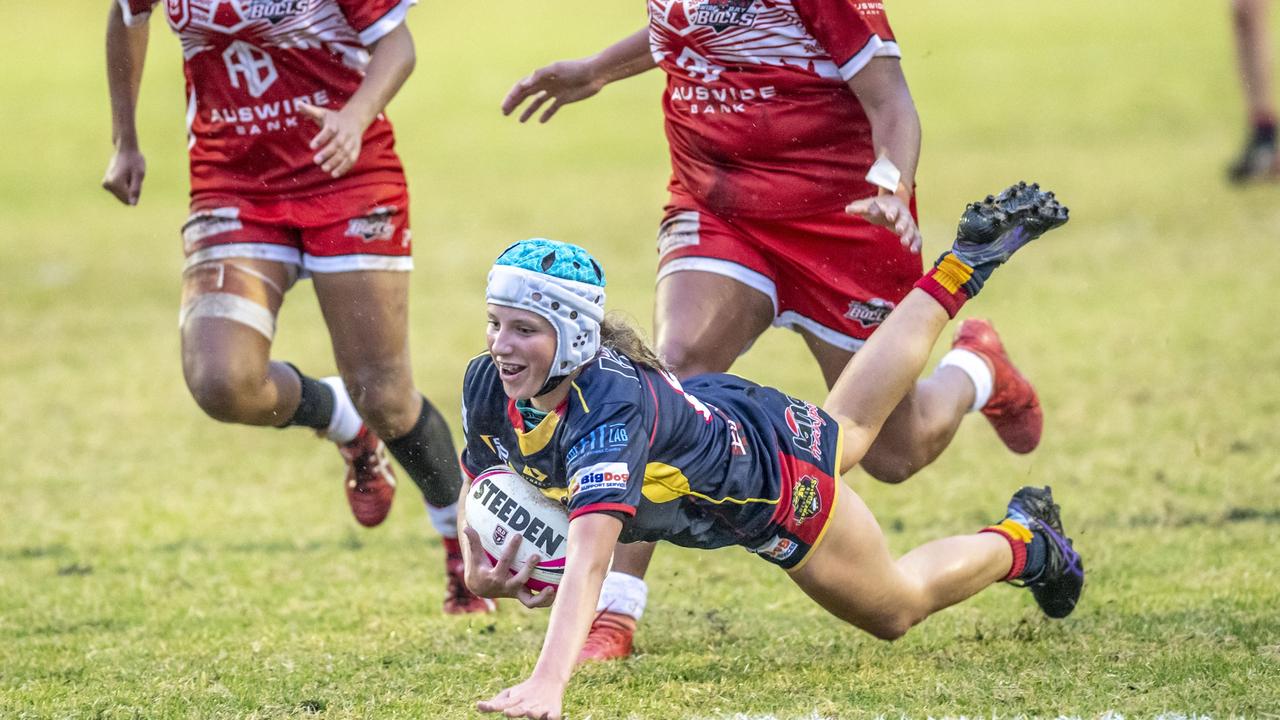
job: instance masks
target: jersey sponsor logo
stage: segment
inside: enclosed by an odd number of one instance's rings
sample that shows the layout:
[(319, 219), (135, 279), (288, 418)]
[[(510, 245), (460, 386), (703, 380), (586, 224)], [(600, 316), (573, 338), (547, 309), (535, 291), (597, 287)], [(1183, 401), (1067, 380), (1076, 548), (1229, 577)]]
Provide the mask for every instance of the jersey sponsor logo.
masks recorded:
[(658, 253), (660, 259), (680, 248), (700, 245), (700, 216), (698, 211), (682, 211), (665, 220), (660, 227), (658, 235)]
[(784, 419), (792, 435), (792, 442), (795, 447), (807, 452), (817, 461), (821, 461), (823, 456), (822, 444), (822, 428), (826, 421), (821, 415), (814, 404), (788, 397), (790, 405), (784, 412)]
[(714, 114), (745, 113), (752, 102), (773, 100), (777, 95), (776, 86), (765, 86), (757, 88), (711, 87), (700, 85), (674, 85), (670, 91), (670, 98), (674, 101), (682, 101), (688, 104), (688, 113), (705, 115)]
[(570, 483), (569, 491), (571, 496), (575, 496), (581, 493), (595, 491), (626, 490), (630, 476), (627, 464), (619, 462), (611, 463), (597, 463), (579, 470), (573, 477)]
[(525, 464), (520, 473), (525, 479), (536, 487), (543, 489), (547, 488), (551, 486), (549, 475), (536, 468)]
[(818, 480), (812, 476), (804, 475), (795, 484), (792, 491), (792, 506), (794, 523), (798, 525), (802, 524), (807, 520), (817, 515), (822, 510), (822, 503), (818, 488)]
[(894, 303), (888, 301), (881, 298), (874, 298), (864, 302), (851, 301), (844, 317), (857, 322), (864, 328), (880, 325), (888, 316), (894, 307)]
[(345, 236), (359, 238), (366, 243), (378, 241), (390, 241), (395, 231), (395, 226), (392, 218), (398, 211), (397, 207), (389, 206), (376, 208), (367, 215), (349, 220)]
[(212, 0), (209, 6), (209, 23), (213, 28), (226, 33), (234, 33), (248, 23), (241, 11), (239, 0)]
[(189, 0), (166, 0), (166, 13), (169, 24), (174, 31), (179, 32), (185, 29), (191, 20), (191, 13)]
[(726, 422), (730, 438), (731, 455), (736, 455), (743, 456), (747, 454), (747, 449), (746, 444), (742, 437), (738, 423), (734, 420), (729, 418), (722, 413), (720, 413), (722, 417)]
[(600, 351), (600, 356), (598, 362), (598, 366), (603, 370), (617, 374), (638, 382), (639, 378), (633, 365), (629, 359), (624, 356), (606, 347), (602, 347)]
[(754, 23), (758, 13), (752, 11), (756, 0), (696, 0), (692, 4), (687, 3), (686, 15), (692, 24), (711, 27), (717, 34), (730, 27), (751, 27)]
[(181, 232), (184, 243), (184, 247), (187, 252), (194, 252), (202, 241), (214, 236), (243, 229), (243, 225), (239, 218), (240, 210), (236, 207), (221, 207), (197, 212), (191, 215), (183, 226)]
[(621, 423), (607, 423), (597, 427), (577, 442), (566, 455), (566, 463), (573, 464), (578, 460), (601, 454), (617, 452), (625, 448), (629, 442), (629, 438), (625, 424)]
[(209, 122), (213, 124), (222, 123), (233, 124), (237, 135), (250, 136), (299, 128), (298, 105), (304, 103), (320, 107), (327, 106), (330, 100), (327, 91), (319, 90), (311, 94), (265, 103), (237, 107), (211, 108)]
[(780, 537), (775, 535), (769, 542), (758, 548), (752, 549), (752, 551), (764, 557), (772, 560), (776, 562), (783, 562), (792, 556), (799, 547), (799, 543), (787, 538)]
[(676, 65), (683, 70), (693, 79), (699, 79), (705, 82), (715, 82), (726, 68), (711, 62), (708, 58), (688, 47), (684, 47), (676, 60)]
[[(514, 499), (499, 489), (487, 478), (474, 486), (472, 492), (474, 498), (482, 501), (483, 505), (497, 518), (544, 552), (547, 557), (555, 555), (566, 540), (566, 536), (556, 532), (522, 506)], [(506, 539), (500, 540), (495, 529), (494, 540), (500, 544)]]
[(279, 76), (271, 56), (260, 48), (238, 39), (230, 45), (222, 54), (232, 87), (246, 90), (253, 98), (259, 98), (272, 86)]

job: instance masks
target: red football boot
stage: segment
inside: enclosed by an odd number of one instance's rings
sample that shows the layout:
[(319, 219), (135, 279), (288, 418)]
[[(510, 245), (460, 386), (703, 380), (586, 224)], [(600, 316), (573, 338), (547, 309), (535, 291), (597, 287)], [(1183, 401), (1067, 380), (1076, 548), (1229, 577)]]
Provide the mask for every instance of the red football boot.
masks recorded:
[(633, 642), (637, 621), (629, 615), (605, 611), (601, 611), (591, 625), (588, 636), (578, 659), (579, 664), (591, 661), (605, 661), (625, 658), (631, 655), (633, 650)]
[(952, 347), (973, 352), (984, 359), (993, 372), (994, 380), (991, 397), (981, 411), (991, 423), (999, 437), (1011, 451), (1021, 454), (1032, 452), (1040, 442), (1043, 426), (1043, 414), (1034, 388), (1019, 372), (1010, 359), (996, 331), (989, 321), (982, 319), (966, 319), (959, 327), (954, 337)]
[(465, 584), (463, 559), (457, 539), (444, 538), (445, 552), (446, 589), (443, 604), (444, 614), (453, 615), (496, 612), (497, 607), (494, 599), (480, 597), (471, 592)]
[(347, 464), (345, 488), (348, 501), (355, 517), (360, 524), (367, 527), (377, 526), (387, 517), (392, 504), (396, 483), (394, 473), (388, 460), (385, 444), (363, 424), (355, 439), (348, 443), (339, 445), (339, 450)]

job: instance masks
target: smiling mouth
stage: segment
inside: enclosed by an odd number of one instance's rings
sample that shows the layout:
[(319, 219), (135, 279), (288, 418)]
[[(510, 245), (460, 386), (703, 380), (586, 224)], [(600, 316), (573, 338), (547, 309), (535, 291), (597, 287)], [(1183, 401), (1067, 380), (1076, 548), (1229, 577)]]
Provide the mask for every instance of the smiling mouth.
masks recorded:
[(528, 366), (511, 363), (496, 361), (497, 366), (499, 370), (500, 376), (503, 381), (512, 381), (519, 377)]

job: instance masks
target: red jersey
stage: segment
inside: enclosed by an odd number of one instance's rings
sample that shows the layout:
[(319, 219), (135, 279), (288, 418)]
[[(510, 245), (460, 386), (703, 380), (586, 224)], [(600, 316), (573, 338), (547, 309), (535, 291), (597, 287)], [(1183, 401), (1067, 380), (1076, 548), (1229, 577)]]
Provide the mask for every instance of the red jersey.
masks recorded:
[(875, 159), (870, 124), (858, 100), (846, 83), (875, 56), (901, 57), (880, 0), (648, 0), (650, 44), (654, 59), (669, 76), (663, 104), (673, 169), (671, 188), (674, 204), (692, 200), (713, 212), (746, 217), (781, 218), (815, 215), (840, 208), (852, 200), (877, 193), (863, 177)]
[[(401, 24), (414, 0), (163, 0), (169, 25), (179, 37), (184, 55), (192, 196), (208, 193), (279, 197), (302, 196), (376, 183), (404, 184), (403, 171), (395, 151), (391, 123), (380, 114), (364, 133), (362, 149), (356, 164), (341, 178), (333, 179), (312, 161), (315, 154), (308, 144), (320, 128), (296, 108), (300, 102), (339, 110), (359, 87), (370, 55), (365, 49)], [(119, 0), (126, 25), (145, 22), (157, 0)]]

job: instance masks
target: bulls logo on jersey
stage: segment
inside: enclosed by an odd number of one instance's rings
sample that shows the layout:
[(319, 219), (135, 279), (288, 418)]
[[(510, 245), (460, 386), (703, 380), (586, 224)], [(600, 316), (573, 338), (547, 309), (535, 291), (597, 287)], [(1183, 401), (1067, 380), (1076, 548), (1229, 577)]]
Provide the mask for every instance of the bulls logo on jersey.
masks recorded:
[(166, 10), (167, 18), (171, 27), (176, 31), (180, 32), (191, 22), (191, 16), (189, 0), (166, 0)]
[(666, 23), (682, 35), (702, 27), (708, 27), (718, 34), (731, 27), (749, 27), (753, 25), (758, 14), (754, 9), (758, 0), (672, 0), (665, 4), (664, 12)]

